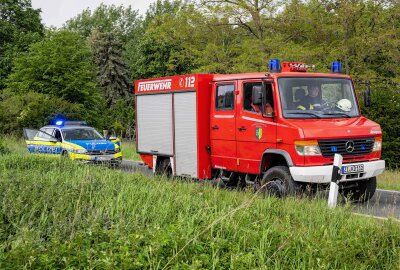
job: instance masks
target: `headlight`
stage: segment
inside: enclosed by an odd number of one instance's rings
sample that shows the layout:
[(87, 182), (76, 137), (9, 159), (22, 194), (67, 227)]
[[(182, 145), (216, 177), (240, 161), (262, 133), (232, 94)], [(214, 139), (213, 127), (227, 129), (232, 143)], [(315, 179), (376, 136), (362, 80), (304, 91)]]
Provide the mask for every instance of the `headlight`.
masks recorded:
[(295, 141), (295, 148), (298, 154), (302, 156), (317, 156), (321, 155), (321, 152), (317, 141)]
[(381, 151), (382, 147), (382, 137), (375, 137), (375, 140), (372, 151), (374, 152), (377, 151)]
[(86, 154), (87, 152), (87, 150), (85, 149), (71, 149), (70, 151), (77, 154)]

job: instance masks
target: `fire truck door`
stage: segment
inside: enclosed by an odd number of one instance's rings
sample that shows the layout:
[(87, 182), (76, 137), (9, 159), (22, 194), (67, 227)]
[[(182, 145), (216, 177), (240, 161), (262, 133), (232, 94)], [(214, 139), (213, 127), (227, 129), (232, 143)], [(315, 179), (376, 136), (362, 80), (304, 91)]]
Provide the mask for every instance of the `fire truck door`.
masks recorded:
[(236, 82), (224, 82), (222, 83), (215, 83), (213, 86), (213, 93), (211, 105), (210, 133), (211, 141), (211, 159), (213, 168), (217, 168), (229, 170), (237, 170), (236, 159), (236, 124), (235, 101), (236, 97), (235, 92), (237, 86)]
[[(242, 81), (238, 83), (239, 91), (236, 104), (236, 127), (237, 151), (237, 157), (238, 171), (258, 174), (262, 153), (268, 148), (276, 148), (276, 137), (277, 127), (271, 114), (271, 117), (266, 117), (261, 114), (261, 106), (256, 106), (252, 104), (252, 92), (253, 86), (260, 86), (262, 81)], [(273, 95), (273, 87), (272, 83), (267, 83), (265, 95), (267, 103), (265, 113), (272, 113), (273, 107), (275, 109)]]

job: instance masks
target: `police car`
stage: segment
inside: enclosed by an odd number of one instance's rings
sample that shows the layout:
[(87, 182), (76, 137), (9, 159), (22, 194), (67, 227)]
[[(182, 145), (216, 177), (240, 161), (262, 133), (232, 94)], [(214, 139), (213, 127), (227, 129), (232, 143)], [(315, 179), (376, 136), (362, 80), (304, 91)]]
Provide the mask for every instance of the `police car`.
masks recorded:
[(86, 125), (86, 122), (80, 121), (55, 121), (54, 125), (48, 125), (43, 127), (39, 130), (35, 129), (24, 128), (24, 135), (29, 153), (38, 154), (51, 157), (57, 157), (61, 156), (70, 158), (72, 160), (78, 160), (83, 162), (98, 163), (106, 162), (115, 165), (119, 165), (122, 161), (121, 141), (114, 136), (106, 139), (95, 129)]

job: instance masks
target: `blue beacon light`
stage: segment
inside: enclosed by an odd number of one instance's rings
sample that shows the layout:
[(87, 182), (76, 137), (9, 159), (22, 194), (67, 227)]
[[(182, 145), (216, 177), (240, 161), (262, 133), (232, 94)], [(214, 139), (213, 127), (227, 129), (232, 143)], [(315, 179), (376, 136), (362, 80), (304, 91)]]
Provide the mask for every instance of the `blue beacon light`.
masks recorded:
[(62, 120), (58, 120), (54, 123), (58, 126), (62, 126), (63, 125), (63, 121)]
[(280, 63), (279, 59), (271, 59), (269, 65), (270, 72), (280, 72), (281, 68), (280, 67)]
[(334, 73), (342, 73), (342, 63), (340, 62), (333, 62), (331, 68), (331, 72)]

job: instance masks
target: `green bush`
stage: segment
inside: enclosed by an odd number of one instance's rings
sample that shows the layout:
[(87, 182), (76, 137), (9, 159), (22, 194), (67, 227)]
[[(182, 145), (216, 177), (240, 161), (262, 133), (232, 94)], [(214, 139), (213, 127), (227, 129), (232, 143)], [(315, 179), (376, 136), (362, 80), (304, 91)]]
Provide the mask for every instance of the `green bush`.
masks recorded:
[[(371, 87), (372, 91), (371, 95), (372, 99), (371, 107), (367, 108), (362, 106), (363, 115), (380, 124), (383, 132), (383, 141), (382, 158), (385, 159), (389, 168), (395, 169), (400, 167), (400, 90), (398, 85), (382, 83), (373, 83)], [(361, 98), (359, 102), (363, 102)]]
[(46, 124), (54, 117), (60, 114), (70, 119), (81, 119), (87, 117), (87, 112), (83, 105), (71, 103), (60, 98), (49, 96), (51, 95), (30, 92), (29, 93), (22, 95), (11, 93), (3, 94), (3, 98), (0, 102), (0, 131), (4, 134), (17, 134), (22, 135), (22, 127), (33, 127), (38, 128)]
[(2, 142), (0, 142), (0, 155), (2, 155), (9, 154), (10, 152), (10, 151), (7, 147), (2, 144)]

